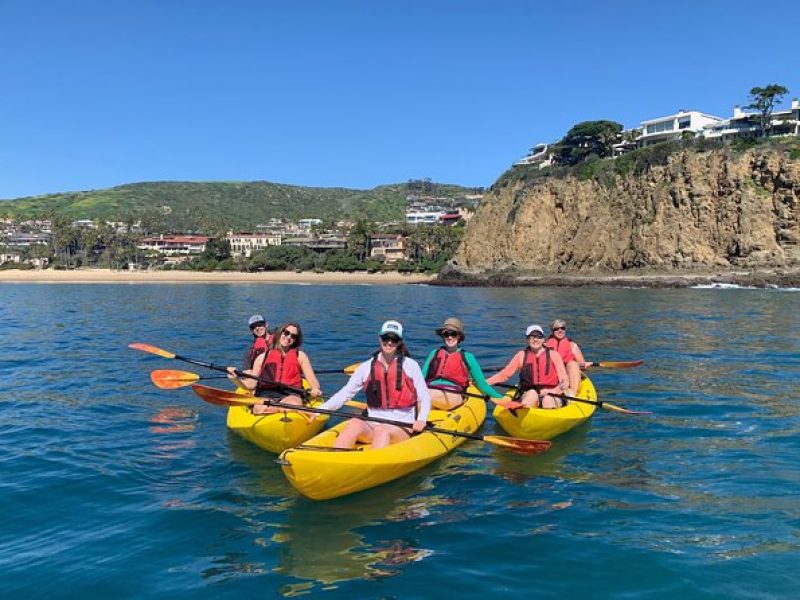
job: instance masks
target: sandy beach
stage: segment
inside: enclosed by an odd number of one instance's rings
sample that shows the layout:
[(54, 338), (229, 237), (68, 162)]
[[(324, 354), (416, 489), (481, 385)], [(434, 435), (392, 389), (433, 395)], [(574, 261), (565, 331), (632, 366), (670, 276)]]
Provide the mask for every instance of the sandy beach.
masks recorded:
[(251, 273), (234, 272), (154, 271), (114, 271), (106, 269), (45, 270), (17, 270), (11, 269), (0, 271), (0, 283), (43, 283), (94, 284), (122, 283), (129, 284), (178, 283), (258, 283), (344, 285), (349, 284), (364, 284), (387, 285), (427, 283), (434, 279), (435, 275), (388, 273), (368, 273), (364, 272), (346, 273), (336, 272), (314, 273), (309, 272), (297, 273), (292, 271)]

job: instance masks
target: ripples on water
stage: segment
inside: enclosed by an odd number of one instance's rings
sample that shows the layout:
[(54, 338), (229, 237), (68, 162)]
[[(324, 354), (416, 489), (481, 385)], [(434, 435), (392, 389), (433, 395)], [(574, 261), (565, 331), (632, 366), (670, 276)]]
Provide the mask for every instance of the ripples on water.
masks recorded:
[[(7, 285), (0, 286), (3, 388), (0, 392), (0, 492), (5, 510), (0, 536), (0, 590), (4, 597), (258, 597), (307, 595), (423, 597), (436, 595), (528, 597), (532, 595), (688, 597), (794, 597), (799, 588), (796, 568), (800, 558), (800, 441), (799, 294), (758, 290), (443, 289), (430, 287), (230, 285)], [(155, 368), (198, 369), (126, 349), (130, 341), (145, 341), (174, 352), (221, 364), (236, 363), (248, 338), (247, 316), (266, 312), (273, 326), (289, 318), (299, 319), (307, 335), (306, 349), (318, 369), (336, 369), (364, 358), (373, 347), (379, 322), (396, 316), (406, 324), (410, 348), (421, 358), (434, 342), (431, 330), (453, 313), (467, 324), (467, 346), (486, 366), (505, 364), (529, 323), (565, 316), (589, 360), (646, 359), (640, 369), (592, 371), (601, 398), (630, 408), (653, 410), (653, 417), (631, 417), (599, 410), (592, 422), (557, 439), (550, 452), (534, 457), (518, 456), (486, 444), (470, 443), (419, 473), (355, 496), (318, 504), (297, 496), (269, 455), (226, 432), (223, 411), (195, 400), (187, 390), (161, 391), (149, 384), (148, 373)], [(341, 375), (321, 377), (328, 394), (344, 382)]]

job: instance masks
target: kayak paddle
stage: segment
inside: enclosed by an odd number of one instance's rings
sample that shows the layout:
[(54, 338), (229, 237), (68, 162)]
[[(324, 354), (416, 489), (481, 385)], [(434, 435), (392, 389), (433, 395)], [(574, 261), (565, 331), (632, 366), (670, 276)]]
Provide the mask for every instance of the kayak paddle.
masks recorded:
[[(545, 440), (528, 440), (503, 436), (470, 434), (463, 432), (438, 428), (430, 424), (426, 424), (425, 430), (445, 435), (450, 435), (487, 442), (522, 454), (535, 454), (547, 450), (552, 443)], [(234, 393), (194, 383), (191, 388), (202, 399), (212, 404), (227, 406), (235, 405), (242, 406), (260, 402)], [(292, 405), (283, 405), (279, 402), (264, 400), (265, 405), (290, 408), (290, 410), (350, 418), (354, 418), (353, 414), (347, 412)], [(411, 424), (375, 417), (363, 416), (359, 415), (355, 417), (363, 420), (408, 428)]]
[[(562, 394), (549, 394), (552, 396), (557, 397), (576, 402), (593, 405), (598, 407), (625, 414), (638, 415), (643, 415), (652, 414), (652, 411), (637, 411), (626, 409), (622, 407), (603, 401), (586, 399)], [(509, 389), (518, 389), (517, 386), (505, 384), (495, 384), (495, 387), (501, 387)]]
[[(218, 371), (228, 373), (227, 368), (207, 362), (194, 359), (176, 354), (149, 344), (141, 343), (131, 343), (127, 346), (134, 349), (169, 359), (175, 359), (207, 368)], [(280, 383), (268, 381), (254, 375), (247, 374), (235, 369), (234, 371), (237, 377), (242, 377), (259, 380), (263, 384), (268, 385), (272, 385), (283, 390), (298, 394), (305, 397), (309, 395), (309, 391)], [(236, 378), (231, 378), (234, 383), (238, 385)]]

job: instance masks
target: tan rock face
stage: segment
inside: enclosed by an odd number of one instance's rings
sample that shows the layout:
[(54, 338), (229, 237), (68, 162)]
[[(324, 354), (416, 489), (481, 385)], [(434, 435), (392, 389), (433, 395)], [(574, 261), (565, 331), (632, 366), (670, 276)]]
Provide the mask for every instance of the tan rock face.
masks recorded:
[(579, 180), (571, 176), (563, 179), (549, 178), (530, 184), (516, 180), (487, 194), (468, 227), (455, 259), (455, 269), (466, 272), (488, 272), (508, 269), (541, 274), (570, 273), (604, 273), (643, 268), (661, 271), (726, 267), (774, 267), (796, 265), (800, 259), (800, 162), (777, 150), (754, 150), (738, 154), (720, 150), (707, 152), (681, 151), (670, 156), (664, 166), (656, 166), (639, 175), (616, 176), (613, 184)]

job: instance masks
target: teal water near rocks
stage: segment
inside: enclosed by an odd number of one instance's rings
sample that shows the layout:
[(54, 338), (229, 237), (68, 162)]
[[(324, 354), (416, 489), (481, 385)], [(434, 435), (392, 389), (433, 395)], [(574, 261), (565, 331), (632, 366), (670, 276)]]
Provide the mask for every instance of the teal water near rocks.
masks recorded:
[[(790, 598), (800, 591), (800, 293), (774, 290), (457, 289), (416, 286), (165, 285), (5, 285), (0, 286), (1, 373), (0, 410), (0, 595), (5, 598), (114, 598), (425, 597)], [(317, 369), (339, 368), (365, 358), (374, 346), (381, 321), (397, 317), (405, 324), (410, 348), (420, 358), (436, 342), (432, 331), (449, 315), (459, 316), (468, 328), (466, 345), (486, 366), (501, 365), (522, 342), (525, 325), (564, 316), (589, 360), (646, 359), (642, 368), (591, 371), (602, 400), (655, 414), (639, 418), (600, 410), (590, 423), (557, 439), (549, 453), (523, 457), (472, 441), (418, 473), (361, 494), (321, 503), (298, 497), (269, 455), (226, 431), (224, 410), (198, 401), (188, 390), (162, 391), (151, 386), (148, 372), (162, 367), (213, 373), (127, 349), (129, 341), (147, 342), (184, 355), (223, 364), (236, 364), (248, 339), (247, 316), (265, 312), (273, 326), (288, 318), (300, 320), (306, 334), (305, 348)], [(327, 394), (345, 382), (343, 375), (321, 376)], [(483, 432), (494, 432), (497, 426), (488, 419)]]

